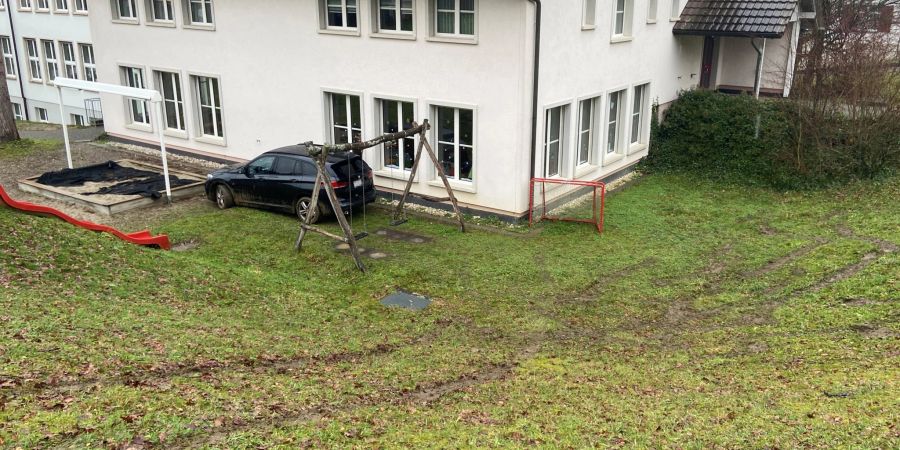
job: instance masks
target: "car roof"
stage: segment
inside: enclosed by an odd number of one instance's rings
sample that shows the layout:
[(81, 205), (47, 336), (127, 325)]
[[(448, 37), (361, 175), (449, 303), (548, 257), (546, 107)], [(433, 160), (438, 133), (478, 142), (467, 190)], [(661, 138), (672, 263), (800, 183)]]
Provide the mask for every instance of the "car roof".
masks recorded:
[[(298, 144), (279, 148), (265, 152), (264, 154), (281, 154), (305, 157), (310, 157), (306, 145)], [(348, 158), (352, 159), (359, 156), (352, 152), (339, 152), (330, 154), (327, 160), (328, 163), (336, 163), (347, 160)]]

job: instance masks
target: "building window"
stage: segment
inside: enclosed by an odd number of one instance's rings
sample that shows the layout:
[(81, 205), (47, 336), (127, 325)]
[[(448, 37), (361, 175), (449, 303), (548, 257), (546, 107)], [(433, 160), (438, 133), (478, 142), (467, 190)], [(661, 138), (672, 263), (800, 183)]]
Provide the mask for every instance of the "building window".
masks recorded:
[(671, 7), (670, 19), (673, 20), (678, 20), (680, 17), (681, 8), (680, 5), (680, 0), (672, 0)]
[(657, 18), (658, 6), (658, 0), (649, 0), (648, 4), (648, 8), (647, 23), (656, 23)]
[(324, 28), (329, 29), (356, 29), (358, 26), (358, 15), (357, 0), (320, 0), (320, 8), (323, 8), (324, 13), (323, 22)]
[(214, 25), (214, 16), (212, 0), (183, 0), (182, 3), (188, 9), (185, 13), (190, 25), (208, 27)]
[(596, 0), (583, 0), (583, 16), (582, 29), (594, 29), (596, 24)]
[(620, 147), (619, 143), (621, 142), (620, 133), (622, 114), (623, 109), (622, 105), (625, 100), (626, 90), (621, 90), (610, 94), (608, 99), (606, 153), (609, 154), (620, 152)]
[(166, 129), (181, 131), (186, 131), (185, 123), (184, 104), (180, 76), (178, 73), (159, 71), (155, 72), (155, 83), (161, 94), (163, 99), (163, 110), (165, 117), (165, 125)]
[(561, 172), (564, 130), (565, 110), (564, 105), (546, 110), (546, 116), (544, 145), (545, 161), (545, 177), (554, 177), (559, 176)]
[[(131, 124), (137, 124), (150, 125), (150, 120), (148, 114), (148, 105), (146, 101), (141, 99), (128, 98), (126, 100), (128, 107)], [(145, 89), (143, 69), (131, 67), (122, 67), (122, 72), (124, 84), (129, 87)]]
[[(394, 133), (412, 128), (414, 120), (414, 104), (410, 102), (387, 100), (379, 100), (381, 120), (380, 134)], [(388, 168), (406, 170), (411, 170), (415, 155), (415, 137), (409, 137), (396, 141), (388, 142), (383, 145), (383, 167)]]
[(613, 38), (629, 37), (632, 33), (632, 23), (634, 0), (614, 0), (613, 4), (614, 8), (613, 13)]
[(0, 46), (2, 46), (2, 51), (6, 76), (9, 78), (15, 78), (17, 74), (14, 53), (13, 54), (12, 42), (9, 36), (0, 36)]
[(60, 42), (60, 47), (62, 51), (65, 73), (66, 78), (74, 79), (78, 79), (78, 66), (74, 46), (71, 42)]
[(30, 0), (18, 0), (18, 9), (21, 10), (32, 10), (32, 1)]
[(14, 118), (17, 120), (25, 120), (25, 118), (23, 114), (23, 110), (22, 106), (18, 103), (13, 102), (12, 105), (14, 114)]
[(75, 0), (74, 3), (75, 4), (75, 8), (74, 8), (76, 13), (87, 13), (88, 11), (88, 7), (87, 0)]
[(582, 165), (591, 164), (592, 156), (595, 139), (595, 115), (599, 102), (600, 98), (593, 98), (584, 100), (579, 103), (578, 132), (578, 144), (577, 165)]
[(203, 137), (224, 138), (224, 128), (219, 80), (213, 77), (199, 76), (193, 76), (193, 82), (198, 106), (199, 132)]
[(475, 35), (476, 21), (476, 0), (434, 0), (435, 4), (434, 15), (435, 35), (454, 36), (471, 37)]
[(39, 107), (35, 107), (35, 112), (39, 122), (47, 123), (49, 122), (49, 118), (48, 111), (44, 108)]
[(43, 40), (42, 43), (44, 52), (44, 56), (47, 73), (47, 80), (51, 82), (59, 75), (59, 71), (58, 58), (54, 42), (49, 40)]
[(42, 81), (41, 63), (39, 49), (36, 39), (28, 39), (24, 39), (28, 55), (30, 80), (39, 82)]
[(327, 93), (328, 98), (329, 110), (330, 115), (329, 120), (331, 132), (329, 137), (332, 144), (342, 144), (352, 142), (362, 142), (361, 101), (360, 96), (334, 93)]
[(97, 81), (97, 74), (94, 55), (92, 45), (88, 44), (80, 44), (81, 53), (84, 72), (84, 79), (87, 81)]
[(68, 0), (55, 0), (54, 5), (54, 11), (57, 12), (68, 12), (69, 9)]
[(85, 125), (84, 116), (77, 114), (70, 114), (70, 123), (76, 126), (83, 126)]
[(39, 12), (47, 12), (51, 9), (50, 8), (49, 0), (36, 0), (36, 10)]
[(146, 7), (148, 15), (148, 19), (152, 22), (159, 23), (170, 24), (174, 22), (174, 7), (173, 0), (147, 0)]
[(135, 0), (113, 0), (113, 5), (112, 12), (115, 20), (137, 21), (137, 10)]
[(6, 1), (4, 0), (0, 0), (0, 11), (5, 10), (6, 8)]
[(377, 4), (377, 28), (379, 32), (390, 32), (411, 33), (414, 28), (414, 0), (376, 0)]
[(438, 145), (438, 159), (448, 178), (471, 182), (474, 177), (474, 111), (469, 109), (445, 107), (437, 107), (435, 112), (437, 124), (436, 135), (436, 141)]
[(647, 98), (648, 84), (643, 84), (634, 88), (633, 93), (633, 102), (631, 122), (631, 131), (630, 144), (637, 145), (644, 143), (644, 133), (647, 104)]

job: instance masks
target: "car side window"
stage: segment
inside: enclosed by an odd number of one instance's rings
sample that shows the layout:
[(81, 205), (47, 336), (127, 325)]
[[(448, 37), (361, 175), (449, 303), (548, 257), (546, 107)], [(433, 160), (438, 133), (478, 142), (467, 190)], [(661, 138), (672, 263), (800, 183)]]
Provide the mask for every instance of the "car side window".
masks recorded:
[(304, 161), (298, 161), (296, 168), (298, 174), (305, 176), (317, 176), (317, 170), (315, 166), (311, 163)]
[(273, 174), (273, 166), (276, 158), (273, 156), (265, 156), (257, 159), (249, 164), (248, 168), (248, 172), (253, 175), (268, 174)]
[(286, 176), (293, 175), (295, 162), (294, 158), (282, 157), (278, 157), (275, 163), (274, 168), (274, 173), (277, 175), (284, 175)]

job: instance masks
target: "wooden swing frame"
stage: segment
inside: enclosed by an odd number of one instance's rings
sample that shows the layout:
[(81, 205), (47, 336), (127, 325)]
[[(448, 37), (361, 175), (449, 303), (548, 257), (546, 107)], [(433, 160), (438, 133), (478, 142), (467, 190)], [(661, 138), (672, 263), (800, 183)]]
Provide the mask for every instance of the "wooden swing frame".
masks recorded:
[[(300, 252), (304, 239), (309, 231), (315, 232), (348, 245), (358, 269), (363, 272), (367, 270), (360, 256), (357, 241), (368, 235), (364, 233), (355, 236), (348, 222), (332, 184), (331, 177), (325, 169), (328, 156), (333, 153), (352, 152), (361, 157), (363, 150), (389, 142), (394, 142), (417, 135), (419, 136), (419, 142), (411, 172), (402, 196), (394, 211), (392, 225), (398, 225), (406, 222), (404, 208), (408, 196), (417, 195), (426, 200), (442, 202), (450, 200), (457, 218), (460, 232), (465, 232), (465, 223), (456, 198), (445, 172), (427, 138), (427, 132), (431, 127), (426, 118), (421, 125), (414, 123), (412, 127), (401, 132), (385, 134), (367, 141), (335, 145), (316, 145), (311, 142), (304, 143), (308, 153), (313, 159), (317, 169), (317, 173), (309, 208), (301, 223), (300, 231), (295, 243), (295, 250)], [(447, 198), (437, 198), (411, 193), (411, 188), (414, 181), (423, 151), (426, 151), (434, 164), (448, 194)], [(332, 209), (343, 232), (343, 236), (336, 235), (310, 223), (315, 214), (319, 214), (318, 201), (323, 186)], [(351, 183), (351, 193), (353, 188)]]

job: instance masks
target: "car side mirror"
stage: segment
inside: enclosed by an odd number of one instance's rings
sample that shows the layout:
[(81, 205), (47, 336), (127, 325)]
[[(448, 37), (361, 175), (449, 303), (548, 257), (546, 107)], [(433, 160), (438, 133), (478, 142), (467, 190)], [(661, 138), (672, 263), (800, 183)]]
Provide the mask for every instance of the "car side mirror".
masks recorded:
[(253, 173), (251, 166), (246, 166), (243, 171), (246, 176), (252, 178), (254, 174)]

